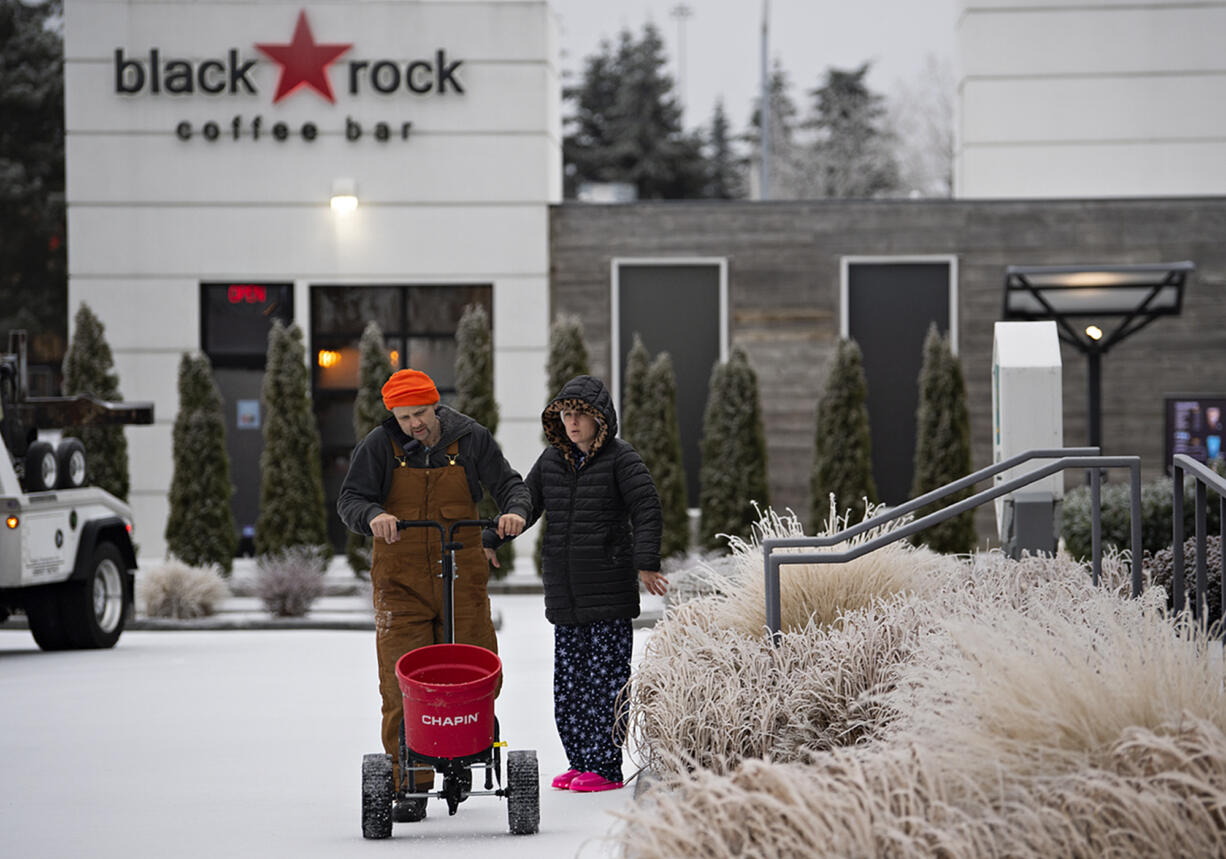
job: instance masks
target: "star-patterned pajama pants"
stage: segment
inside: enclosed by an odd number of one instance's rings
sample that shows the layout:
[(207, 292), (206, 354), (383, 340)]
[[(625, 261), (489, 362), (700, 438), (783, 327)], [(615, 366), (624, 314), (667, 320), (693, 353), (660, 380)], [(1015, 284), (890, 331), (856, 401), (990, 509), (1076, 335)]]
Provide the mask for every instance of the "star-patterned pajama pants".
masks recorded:
[(625, 736), (625, 723), (616, 724), (615, 706), (618, 694), (629, 680), (633, 640), (632, 622), (628, 617), (575, 625), (555, 625), (554, 705), (556, 725), (571, 768), (583, 772), (594, 772), (611, 781), (622, 782), (622, 746)]

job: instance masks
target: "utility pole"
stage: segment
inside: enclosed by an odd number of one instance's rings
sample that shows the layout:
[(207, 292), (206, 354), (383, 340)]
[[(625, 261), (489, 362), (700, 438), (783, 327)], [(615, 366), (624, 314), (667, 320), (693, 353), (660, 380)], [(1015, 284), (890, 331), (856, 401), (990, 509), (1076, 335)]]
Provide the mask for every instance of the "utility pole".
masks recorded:
[(761, 31), (760, 108), (760, 200), (770, 200), (770, 193), (771, 115), (771, 83), (770, 79), (768, 35), (769, 0), (763, 0), (763, 7)]
[(683, 2), (673, 7), (670, 11), (671, 16), (677, 20), (678, 34), (678, 91), (683, 115), (687, 106), (686, 87), (685, 23), (693, 14), (691, 7)]

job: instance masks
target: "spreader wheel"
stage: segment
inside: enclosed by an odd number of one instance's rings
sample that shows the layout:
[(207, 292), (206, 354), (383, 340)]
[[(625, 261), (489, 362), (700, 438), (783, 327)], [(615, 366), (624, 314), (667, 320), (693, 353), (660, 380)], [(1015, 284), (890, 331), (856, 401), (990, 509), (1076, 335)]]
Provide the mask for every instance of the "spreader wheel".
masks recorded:
[(537, 758), (535, 750), (518, 750), (507, 753), (508, 811), (509, 832), (519, 835), (536, 833), (539, 829), (539, 775)]
[(391, 756), (386, 754), (365, 754), (362, 763), (362, 836), (367, 839), (380, 839), (389, 838), (392, 833), (392, 813), (394, 789), (393, 782), (393, 765)]

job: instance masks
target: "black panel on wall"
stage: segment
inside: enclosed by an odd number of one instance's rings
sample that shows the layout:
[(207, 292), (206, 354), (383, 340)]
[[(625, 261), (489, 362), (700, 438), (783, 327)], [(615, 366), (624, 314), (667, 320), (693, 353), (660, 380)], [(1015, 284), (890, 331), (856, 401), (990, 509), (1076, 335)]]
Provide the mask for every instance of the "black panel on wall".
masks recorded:
[(867, 399), (872, 439), (873, 475), (881, 501), (892, 505), (909, 499), (914, 467), (918, 378), (923, 356), (923, 345), (930, 323), (935, 322), (943, 335), (949, 330), (950, 271), (948, 262), (900, 263), (854, 262), (848, 263), (848, 334), (861, 348), (868, 392)]
[(676, 375), (678, 396), (678, 416), (689, 506), (698, 507), (699, 497), (700, 439), (711, 369), (720, 356), (720, 267), (716, 264), (701, 263), (672, 265), (626, 263), (619, 266), (619, 287), (618, 304), (619, 326), (616, 361), (624, 385), (626, 357), (632, 347), (634, 334), (639, 333), (653, 360), (663, 350), (670, 354)]

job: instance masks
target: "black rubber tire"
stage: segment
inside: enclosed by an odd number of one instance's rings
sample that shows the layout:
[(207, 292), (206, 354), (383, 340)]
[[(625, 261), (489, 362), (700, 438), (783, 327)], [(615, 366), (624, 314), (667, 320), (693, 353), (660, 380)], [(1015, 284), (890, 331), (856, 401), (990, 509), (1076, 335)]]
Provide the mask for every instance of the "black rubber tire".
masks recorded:
[(58, 474), (57, 487), (62, 489), (79, 488), (85, 485), (87, 479), (86, 454), (84, 446), (78, 438), (64, 438), (56, 448), (56, 456), (58, 468)]
[(36, 440), (30, 444), (26, 454), (25, 467), (25, 487), (27, 492), (35, 492), (51, 490), (55, 488), (58, 477), (58, 464), (54, 449), (48, 441)]
[(365, 839), (386, 839), (392, 835), (392, 812), (394, 793), (392, 756), (381, 753), (364, 755), (362, 763), (362, 834)]
[(42, 650), (84, 649), (103, 649), (113, 647), (117, 642), (132, 611), (133, 589), (132, 577), (119, 549), (111, 542), (101, 542), (95, 547), (85, 579), (34, 589), (26, 598), (25, 607), (31, 633)]
[(539, 805), (539, 769), (535, 750), (517, 750), (507, 753), (508, 813), (509, 832), (516, 835), (535, 834), (539, 829), (540, 814)]

